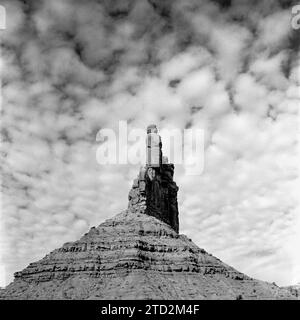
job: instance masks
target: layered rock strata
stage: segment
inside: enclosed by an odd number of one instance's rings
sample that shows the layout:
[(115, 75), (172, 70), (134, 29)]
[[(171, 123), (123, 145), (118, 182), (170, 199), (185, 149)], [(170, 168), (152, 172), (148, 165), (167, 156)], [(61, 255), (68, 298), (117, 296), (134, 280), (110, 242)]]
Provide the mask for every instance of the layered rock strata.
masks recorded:
[(188, 238), (184, 235), (179, 235), (172, 227), (155, 217), (142, 213), (127, 210), (92, 229), (77, 241), (64, 244), (61, 248), (54, 250), (39, 261), (32, 263), (22, 271), (15, 273), (15, 280), (4, 290), (0, 294), (2, 299), (290, 299), (295, 297), (286, 290), (281, 289), (275, 285), (253, 279), (237, 271), (197, 246)]

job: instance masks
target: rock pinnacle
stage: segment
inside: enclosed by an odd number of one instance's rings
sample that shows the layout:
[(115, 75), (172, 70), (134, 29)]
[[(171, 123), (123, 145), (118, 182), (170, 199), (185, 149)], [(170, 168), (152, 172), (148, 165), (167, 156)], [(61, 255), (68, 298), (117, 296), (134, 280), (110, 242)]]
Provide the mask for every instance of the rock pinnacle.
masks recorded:
[(134, 181), (128, 197), (129, 201), (128, 208), (133, 212), (137, 212), (144, 213), (157, 218), (171, 226), (177, 233), (179, 230), (177, 194), (179, 188), (178, 187), (173, 179), (174, 171), (174, 164), (169, 164), (167, 157), (162, 156), (162, 143), (156, 125), (150, 125), (147, 127), (146, 150), (146, 165), (140, 168), (138, 176)]

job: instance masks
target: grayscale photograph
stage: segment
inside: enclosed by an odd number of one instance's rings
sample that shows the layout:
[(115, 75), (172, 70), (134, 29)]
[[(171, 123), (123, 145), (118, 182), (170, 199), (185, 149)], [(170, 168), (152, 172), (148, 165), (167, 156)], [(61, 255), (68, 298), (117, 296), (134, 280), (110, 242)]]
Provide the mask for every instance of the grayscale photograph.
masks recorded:
[[(1, 80), (0, 155), (0, 300), (158, 300), (171, 302), (157, 307), (150, 305), (145, 314), (199, 314), (198, 304), (175, 305), (172, 301), (227, 300), (300, 300), (300, 216), (299, 205), (300, 175), (299, 121), (300, 93), (300, 2), (291, 0), (62, 0), (5, 0), (0, 2), (0, 76)], [(131, 317), (142, 311), (135, 307), (120, 307), (111, 303), (99, 310), (100, 314)]]

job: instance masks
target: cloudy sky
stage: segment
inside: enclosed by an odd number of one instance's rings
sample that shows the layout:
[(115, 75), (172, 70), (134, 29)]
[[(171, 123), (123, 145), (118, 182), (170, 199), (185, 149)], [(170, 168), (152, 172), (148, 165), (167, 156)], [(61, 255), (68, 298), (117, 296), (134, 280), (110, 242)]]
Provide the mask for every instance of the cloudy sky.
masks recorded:
[(300, 221), (297, 199), (298, 195), (298, 154), (299, 60), (299, 32), (291, 29), (291, 8), (296, 2), (283, 0), (253, 1), (239, 0), (164, 0), (88, 0), (16, 1), (1, 1), (7, 11), (7, 29), (0, 34), (2, 43), (2, 85), (1, 144), (2, 208), (0, 238), (0, 287), (13, 280), (13, 272), (21, 269), (68, 241), (76, 240), (91, 227), (127, 208), (127, 195), (133, 179), (137, 175), (138, 167), (133, 165), (100, 166), (96, 161), (96, 134), (100, 128), (117, 128), (119, 120), (127, 120), (130, 127), (144, 128), (150, 123), (156, 123), (159, 128), (202, 128), (205, 133), (205, 168), (201, 176), (187, 176), (184, 170), (177, 169), (175, 178), (179, 187), (180, 231), (193, 239), (195, 243), (237, 269), (253, 277), (283, 285), (294, 284), (300, 281), (299, 229)]

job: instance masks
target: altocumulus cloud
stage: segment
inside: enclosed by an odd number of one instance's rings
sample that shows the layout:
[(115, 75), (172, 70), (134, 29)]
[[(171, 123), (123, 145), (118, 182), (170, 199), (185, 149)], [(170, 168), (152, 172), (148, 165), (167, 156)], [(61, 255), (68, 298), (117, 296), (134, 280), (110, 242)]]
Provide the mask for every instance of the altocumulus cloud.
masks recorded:
[(13, 273), (67, 241), (75, 240), (90, 227), (126, 208), (128, 189), (137, 172), (137, 166), (124, 166), (103, 167), (96, 163), (96, 132), (103, 127), (116, 128), (119, 120), (128, 120), (130, 127), (144, 128), (149, 122), (156, 122), (160, 128), (203, 128), (205, 132), (205, 167), (202, 176), (186, 176), (183, 170), (176, 170), (176, 180), (180, 188), (179, 197), (181, 232), (188, 234), (197, 244), (243, 272), (257, 278), (282, 284), (291, 284), (300, 281), (299, 240), (299, 215), (296, 190), (297, 177), (297, 118), (299, 103), (299, 36), (290, 26), (290, 10), (295, 1), (225, 1), (93, 0), (3, 1), (7, 11), (7, 30), (1, 32), (3, 68), (1, 77), (3, 89), (1, 164), (2, 186), (1, 249), (0, 266), (6, 270), (5, 284), (12, 280)]

